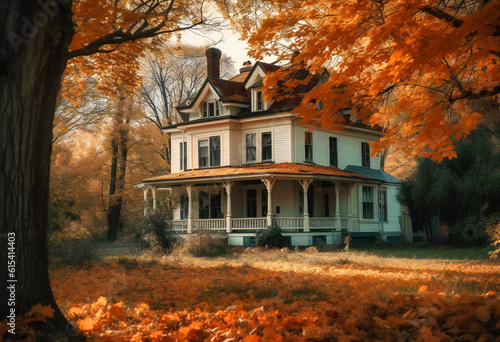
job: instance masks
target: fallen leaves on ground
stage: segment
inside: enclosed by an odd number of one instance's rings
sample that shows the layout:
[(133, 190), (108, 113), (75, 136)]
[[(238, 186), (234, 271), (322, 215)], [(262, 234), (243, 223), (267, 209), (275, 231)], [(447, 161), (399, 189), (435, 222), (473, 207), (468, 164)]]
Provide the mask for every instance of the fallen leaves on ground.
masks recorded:
[[(474, 266), (459, 264), (443, 268), (417, 267), (413, 270), (407, 266), (340, 263), (309, 265), (295, 263), (286, 256), (268, 264), (262, 262), (233, 264), (224, 260), (204, 263), (202, 259), (187, 267), (181, 263), (112, 263), (96, 264), (86, 268), (63, 267), (52, 270), (52, 285), (60, 307), (71, 322), (92, 340), (173, 341), (361, 341), (377, 340), (420, 341), (494, 341), (500, 334), (500, 300), (498, 296), (499, 283), (497, 266), (478, 266), (476, 272)], [(475, 288), (484, 287), (484, 291), (465, 291), (474, 284)]]

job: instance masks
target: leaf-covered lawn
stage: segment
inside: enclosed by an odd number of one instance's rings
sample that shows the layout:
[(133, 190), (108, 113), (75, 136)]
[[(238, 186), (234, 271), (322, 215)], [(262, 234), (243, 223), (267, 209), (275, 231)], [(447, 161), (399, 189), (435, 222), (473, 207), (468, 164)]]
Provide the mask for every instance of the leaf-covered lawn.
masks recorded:
[(160, 258), (134, 257), (109, 258), (100, 263), (84, 268), (66, 267), (56, 268), (51, 271), (53, 288), (60, 307), (71, 322), (95, 340), (206, 341), (294, 341), (301, 340), (324, 341), (365, 341), (369, 340), (390, 341), (494, 341), (500, 334), (500, 266), (489, 262), (420, 260), (384, 258), (358, 252), (342, 252), (320, 253), (248, 250), (231, 256), (212, 259), (200, 259), (179, 255)]

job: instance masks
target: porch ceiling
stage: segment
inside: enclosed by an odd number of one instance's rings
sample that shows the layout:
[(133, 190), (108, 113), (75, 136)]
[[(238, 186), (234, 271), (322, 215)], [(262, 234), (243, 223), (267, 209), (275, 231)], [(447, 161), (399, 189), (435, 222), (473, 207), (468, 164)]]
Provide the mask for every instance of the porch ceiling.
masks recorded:
[(268, 178), (285, 179), (300, 179), (309, 178), (325, 180), (344, 180), (348, 179), (353, 180), (369, 180), (369, 178), (336, 168), (311, 164), (287, 163), (265, 164), (248, 165), (240, 167), (227, 167), (200, 169), (170, 174), (149, 178), (136, 185), (136, 187), (141, 188), (147, 185), (159, 184), (164, 185), (178, 185), (197, 182), (215, 182), (225, 180), (239, 180)]

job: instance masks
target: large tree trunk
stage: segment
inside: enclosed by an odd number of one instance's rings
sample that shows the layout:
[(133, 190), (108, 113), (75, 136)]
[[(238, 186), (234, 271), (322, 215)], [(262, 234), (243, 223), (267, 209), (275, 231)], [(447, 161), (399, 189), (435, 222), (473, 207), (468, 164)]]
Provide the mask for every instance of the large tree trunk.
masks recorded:
[[(55, 303), (49, 282), (47, 244), (49, 177), (52, 130), (55, 103), (67, 59), (68, 47), (73, 34), (71, 0), (45, 1), (14, 0), (0, 2), (0, 109), (0, 297), (0, 320), (11, 314), (11, 309), (15, 308), (15, 316), (23, 315), (35, 304), (51, 305), (55, 312), (54, 318), (49, 320), (49, 324), (39, 324), (35, 327), (39, 340), (53, 340), (57, 337), (74, 337), (74, 333)], [(16, 241), (11, 247), (15, 248), (15, 272), (11, 274), (7, 267), (8, 251), (7, 236)], [(16, 306), (10, 306), (7, 298), (14, 300)], [(0, 339), (15, 337), (8, 333)], [(6, 288), (13, 285), (14, 293)]]
[(112, 145), (112, 156), (109, 201), (107, 213), (108, 219), (108, 241), (116, 241), (120, 225), (121, 212), (123, 200), (123, 192), (125, 181), (127, 155), (128, 151), (129, 113), (125, 113), (125, 108), (124, 104), (125, 98), (120, 98), (118, 108), (114, 118), (115, 124), (111, 145)]

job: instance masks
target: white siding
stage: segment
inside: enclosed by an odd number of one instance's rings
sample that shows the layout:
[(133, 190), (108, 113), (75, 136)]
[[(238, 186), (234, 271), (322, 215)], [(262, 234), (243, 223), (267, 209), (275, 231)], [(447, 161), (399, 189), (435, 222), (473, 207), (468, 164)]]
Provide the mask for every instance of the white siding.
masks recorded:
[(388, 222), (384, 222), (384, 230), (386, 234), (393, 235), (400, 235), (401, 231), (399, 220), (401, 213), (401, 206), (396, 197), (399, 189), (399, 185), (384, 185), (387, 189), (387, 198)]
[(182, 141), (182, 133), (172, 133), (171, 136), (171, 173), (176, 173), (181, 171), (180, 168), (180, 144)]

